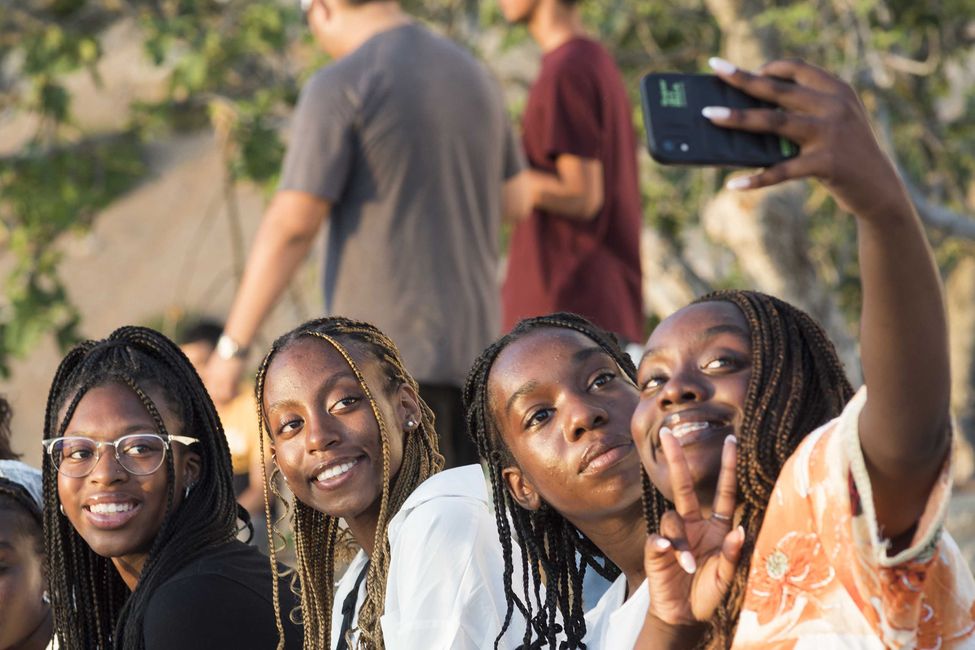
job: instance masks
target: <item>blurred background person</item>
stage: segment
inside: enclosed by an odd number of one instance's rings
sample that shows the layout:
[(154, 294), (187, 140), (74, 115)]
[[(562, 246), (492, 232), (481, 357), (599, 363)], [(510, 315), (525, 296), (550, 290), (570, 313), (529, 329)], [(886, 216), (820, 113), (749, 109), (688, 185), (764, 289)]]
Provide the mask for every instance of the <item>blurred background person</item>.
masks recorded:
[[(236, 394), (228, 401), (220, 403), (218, 411), (231, 454), (234, 490), (238, 503), (249, 512), (255, 533), (250, 542), (267, 553), (266, 520), (262, 484), (264, 475), (261, 467), (260, 438), (252, 380), (238, 383)], [(179, 328), (177, 343), (200, 374), (214, 351), (224, 326), (216, 320), (203, 318), (191, 321)], [(269, 452), (265, 456), (269, 475), (271, 465)]]
[(476, 462), (476, 453), (464, 430), (460, 388), (469, 364), (497, 333), (500, 321), (497, 278), (500, 219), (517, 217), (524, 205), (519, 193), (520, 152), (511, 134), (499, 86), (468, 52), (417, 23), (394, 1), (309, 0), (302, 4), (318, 45), (335, 60), (306, 82), (296, 108), (280, 184), (258, 231), (224, 330), (205, 372), (208, 389), (219, 404), (232, 398), (244, 367), (244, 358), (256, 332), (304, 260), (324, 221), (329, 223), (323, 283), (324, 312), (372, 322), (389, 334), (403, 351), (407, 368), (419, 381), (421, 397), (432, 407), (448, 467)]
[(621, 337), (625, 343), (642, 342), (644, 335), (639, 242), (642, 219), (631, 103), (613, 57), (602, 45), (585, 34), (577, 0), (499, 0), (507, 21), (524, 24), (543, 52), (540, 73), (532, 86), (522, 119), (523, 143), (530, 167), (526, 175), (531, 212), (527, 219), (516, 225), (511, 242), (507, 275), (502, 291), (505, 331), (510, 330), (519, 320), (558, 311), (575, 312)]

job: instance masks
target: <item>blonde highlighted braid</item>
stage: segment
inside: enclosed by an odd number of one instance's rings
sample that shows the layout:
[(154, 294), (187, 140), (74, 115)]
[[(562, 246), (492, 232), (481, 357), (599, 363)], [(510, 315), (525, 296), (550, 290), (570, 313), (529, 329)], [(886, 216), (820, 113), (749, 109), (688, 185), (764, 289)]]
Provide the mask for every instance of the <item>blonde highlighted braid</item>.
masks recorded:
[[(379, 620), (383, 613), (390, 557), (387, 529), (389, 522), (418, 485), (443, 468), (444, 460), (439, 451), (432, 410), (419, 397), (419, 387), (404, 367), (396, 345), (377, 328), (367, 323), (340, 317), (327, 317), (307, 322), (277, 339), (259, 367), (255, 388), (261, 441), (262, 467), (266, 467), (263, 457), (266, 436), (270, 439), (263, 399), (268, 366), (277, 354), (299, 340), (314, 337), (333, 347), (342, 355), (355, 375), (369, 402), (378, 425), (382, 445), (383, 479), (379, 517), (366, 579), (366, 596), (358, 615), (358, 649), (363, 650), (381, 650), (385, 647)], [(300, 599), (300, 617), (304, 627), (304, 649), (309, 650), (328, 650), (331, 636), (335, 558), (344, 555), (351, 542), (348, 532), (339, 528), (339, 518), (326, 515), (295, 499), (290, 507), (297, 561), (296, 580), (292, 579), (292, 589)], [(350, 347), (370, 354), (380, 364), (387, 382), (381, 389), (388, 394), (405, 384), (413, 390), (420, 408), (420, 427), (406, 432), (401, 466), (396, 476), (391, 476), (389, 432), (370, 387), (349, 351)], [(278, 533), (270, 511), (269, 490), (280, 497), (273, 480), (269, 482), (265, 469), (264, 496), (272, 571), (278, 576), (274, 538)], [(283, 650), (283, 627), (276, 579), (274, 593), (276, 620), (280, 637), (278, 649)]]

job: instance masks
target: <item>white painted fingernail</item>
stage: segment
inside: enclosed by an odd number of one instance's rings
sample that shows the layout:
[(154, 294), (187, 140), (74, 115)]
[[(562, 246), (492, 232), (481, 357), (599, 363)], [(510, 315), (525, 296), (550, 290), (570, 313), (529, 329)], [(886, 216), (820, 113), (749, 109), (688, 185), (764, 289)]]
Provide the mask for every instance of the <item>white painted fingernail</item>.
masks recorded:
[(671, 547), (671, 543), (667, 538), (659, 537), (655, 540), (654, 544), (657, 548), (663, 550), (667, 549)]
[(724, 441), (725, 444), (731, 443), (732, 444), (737, 444), (737, 440), (735, 436), (732, 434), (726, 437)]
[(726, 188), (730, 190), (741, 190), (749, 188), (751, 185), (752, 181), (751, 177), (745, 176), (737, 176), (727, 181)]
[(730, 118), (731, 111), (728, 107), (713, 106), (709, 106), (702, 109), (702, 115), (706, 118), (711, 120), (716, 119), (721, 120)]
[(720, 57), (711, 57), (708, 62), (710, 67), (716, 72), (720, 74), (729, 75), (736, 73), (737, 68), (734, 64)]
[(692, 554), (688, 551), (681, 551), (678, 555), (678, 563), (685, 572), (689, 574), (695, 574), (697, 567), (696, 562)]
[(671, 429), (667, 427), (661, 427), (659, 431), (659, 435), (661, 438), (665, 436), (673, 436)]

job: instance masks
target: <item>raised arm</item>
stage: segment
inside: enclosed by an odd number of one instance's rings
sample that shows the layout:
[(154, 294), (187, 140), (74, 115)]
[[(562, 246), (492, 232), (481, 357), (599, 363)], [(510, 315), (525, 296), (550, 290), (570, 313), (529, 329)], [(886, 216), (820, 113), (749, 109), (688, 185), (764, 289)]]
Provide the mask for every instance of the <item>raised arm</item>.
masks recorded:
[[(307, 193), (283, 190), (276, 194), (266, 212), (255, 236), (240, 285), (223, 331), (243, 348), (250, 345), (257, 331), (288, 285), (314, 242), (321, 225), (330, 212), (330, 203)], [(214, 401), (222, 404), (235, 396), (244, 366), (244, 359), (239, 357), (226, 359), (214, 354), (207, 363), (203, 378)]]
[(860, 440), (871, 482), (878, 522), (885, 536), (892, 540), (912, 530), (923, 510), (951, 443), (948, 425), (949, 379), (946, 321), (939, 275), (919, 219), (894, 166), (881, 149), (871, 129), (865, 109), (853, 90), (844, 82), (818, 68), (797, 61), (775, 61), (753, 75), (720, 60), (713, 60), (712, 66), (726, 82), (754, 96), (777, 104), (785, 110), (728, 110), (723, 107), (707, 109), (705, 115), (719, 126), (779, 134), (800, 144), (800, 155), (747, 178), (734, 178), (728, 185), (735, 189), (759, 188), (795, 178), (814, 177), (820, 179), (840, 205), (854, 214), (857, 220), (860, 265), (863, 294), (861, 329), (862, 364), (869, 396), (859, 421)]

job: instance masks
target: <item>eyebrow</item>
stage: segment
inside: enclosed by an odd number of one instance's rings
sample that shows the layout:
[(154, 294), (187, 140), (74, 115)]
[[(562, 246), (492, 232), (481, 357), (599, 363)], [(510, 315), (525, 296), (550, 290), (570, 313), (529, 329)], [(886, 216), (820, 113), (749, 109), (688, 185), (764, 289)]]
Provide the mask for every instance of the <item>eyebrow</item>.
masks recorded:
[(608, 356), (602, 348), (597, 346), (585, 348), (576, 351), (572, 356), (572, 361), (576, 363), (581, 363), (596, 355), (604, 355)]
[[(332, 375), (325, 381), (317, 392), (323, 394), (329, 391), (341, 380), (349, 378), (355, 381), (361, 387), (358, 378), (351, 370), (344, 370)], [(267, 412), (280, 408), (292, 406), (297, 404), (301, 401), (293, 398), (285, 398), (272, 403), (267, 407)]]
[[(750, 340), (749, 333), (736, 325), (727, 323), (713, 326), (697, 334), (694, 338), (694, 342), (698, 343), (709, 340), (723, 334), (731, 334), (739, 337), (746, 341)], [(650, 347), (646, 349), (640, 360), (640, 365), (648, 357), (658, 353), (665, 348), (658, 346), (656, 347)]]
[[(578, 364), (583, 362), (594, 356), (601, 355), (609, 356), (600, 346), (593, 346), (578, 350), (572, 354), (571, 359), (573, 363)], [(509, 397), (506, 403), (505, 412), (510, 413), (512, 406), (517, 399), (537, 389), (540, 384), (537, 381), (531, 380), (524, 384)]]
[[(140, 424), (133, 424), (125, 427), (116, 439), (120, 438), (124, 436), (139, 432), (144, 432), (148, 429), (155, 433), (161, 433), (156, 430), (156, 424), (149, 415), (150, 423)], [(65, 432), (62, 437), (85, 437), (94, 440), (91, 436), (96, 432), (82, 429), (76, 429)]]
[(505, 410), (506, 414), (510, 413), (513, 403), (519, 398), (534, 391), (539, 385), (538, 381), (530, 380), (517, 389), (507, 400)]

